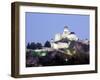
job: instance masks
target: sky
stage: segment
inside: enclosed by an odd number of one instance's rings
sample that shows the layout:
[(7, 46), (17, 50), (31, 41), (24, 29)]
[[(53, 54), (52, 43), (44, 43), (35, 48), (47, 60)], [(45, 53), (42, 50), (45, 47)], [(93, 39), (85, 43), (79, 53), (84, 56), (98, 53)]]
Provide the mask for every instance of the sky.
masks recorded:
[(44, 13), (40, 13), (26, 12), (25, 15), (25, 19), (26, 23), (25, 21), (26, 29), (25, 27), (26, 33), (25, 32), (26, 37), (25, 35), (26, 39), (26, 45), (29, 41), (29, 43), (33, 42), (37, 42), (35, 43), (39, 42), (43, 44), (48, 40), (49, 41), (54, 38), (55, 34), (58, 33), (62, 33), (64, 29), (64, 26), (68, 26), (68, 27), (71, 32), (75, 32), (75, 33), (79, 38), (80, 39), (88, 39), (89, 41), (89, 17), (91, 16), (87, 15), (69, 14), (58, 14)]

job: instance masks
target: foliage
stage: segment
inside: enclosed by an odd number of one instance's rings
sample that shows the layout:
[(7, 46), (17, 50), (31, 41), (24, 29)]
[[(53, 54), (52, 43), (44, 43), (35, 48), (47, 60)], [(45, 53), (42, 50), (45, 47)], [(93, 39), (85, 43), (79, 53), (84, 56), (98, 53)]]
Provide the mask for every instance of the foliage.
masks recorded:
[(41, 43), (37, 43), (36, 45), (36, 49), (42, 49), (42, 44)]
[(30, 45), (28, 42), (27, 47), (27, 49), (34, 49), (32, 50), (38, 49), (42, 49), (42, 45), (43, 44), (39, 43), (32, 42)]
[(46, 56), (47, 52), (48, 51), (42, 51), (36, 52), (38, 51), (32, 51), (32, 55), (35, 56), (39, 56), (37, 57), (42, 56)]
[[(42, 44), (38, 42), (39, 43), (32, 42), (30, 43), (28, 43), (26, 47), (28, 49), (34, 49), (32, 50), (38, 49), (42, 49), (43, 48)], [(44, 45), (44, 47), (51, 47), (51, 45), (49, 41), (46, 41)]]
[(30, 47), (30, 43), (27, 44), (27, 49), (32, 49)]
[(51, 45), (49, 41), (46, 41), (44, 45), (44, 47), (51, 47)]

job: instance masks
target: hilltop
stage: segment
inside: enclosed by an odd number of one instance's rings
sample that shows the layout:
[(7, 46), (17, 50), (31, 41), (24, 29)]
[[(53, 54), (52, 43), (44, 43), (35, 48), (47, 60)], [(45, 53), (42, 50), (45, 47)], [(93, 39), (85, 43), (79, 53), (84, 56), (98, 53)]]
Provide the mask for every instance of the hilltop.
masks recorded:
[(50, 41), (45, 41), (47, 42), (43, 45), (45, 46), (41, 45), (41, 43), (36, 43), (32, 42), (29, 46), (29, 43), (26, 50), (26, 67), (43, 66), (53, 66), (68, 65), (72, 65), (85, 64), (89, 64), (89, 41), (87, 40), (80, 40), (74, 32), (70, 32), (68, 28), (68, 27), (65, 26), (64, 29), (63, 33), (59, 33), (55, 34), (55, 38)]

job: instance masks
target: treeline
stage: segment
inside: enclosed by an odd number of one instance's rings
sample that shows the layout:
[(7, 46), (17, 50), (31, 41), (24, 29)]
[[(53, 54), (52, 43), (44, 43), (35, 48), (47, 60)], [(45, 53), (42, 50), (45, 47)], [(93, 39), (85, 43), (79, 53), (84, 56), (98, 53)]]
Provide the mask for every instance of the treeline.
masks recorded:
[(40, 43), (39, 42), (37, 43), (34, 42), (28, 43), (26, 47), (28, 48), (26, 49), (34, 49), (32, 50), (37, 49), (42, 49), (44, 47), (51, 47), (51, 45), (49, 41), (46, 41), (44, 45), (43, 45)]

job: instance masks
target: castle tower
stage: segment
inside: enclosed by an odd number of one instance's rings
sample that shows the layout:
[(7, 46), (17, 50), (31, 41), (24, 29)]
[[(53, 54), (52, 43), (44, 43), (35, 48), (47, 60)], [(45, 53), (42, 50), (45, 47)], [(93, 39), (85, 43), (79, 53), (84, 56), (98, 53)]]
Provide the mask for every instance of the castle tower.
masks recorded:
[(67, 26), (65, 26), (64, 29), (62, 36), (64, 38), (68, 37), (66, 36), (70, 34), (70, 31), (69, 31)]
[(54, 40), (52, 38), (50, 42), (51, 44), (51, 48), (55, 47), (54, 46)]
[(61, 40), (61, 34), (59, 33), (55, 35), (55, 41), (57, 41)]

